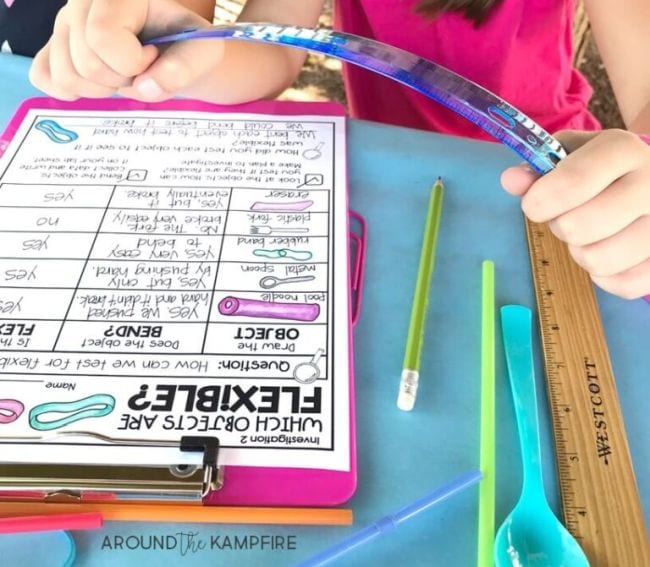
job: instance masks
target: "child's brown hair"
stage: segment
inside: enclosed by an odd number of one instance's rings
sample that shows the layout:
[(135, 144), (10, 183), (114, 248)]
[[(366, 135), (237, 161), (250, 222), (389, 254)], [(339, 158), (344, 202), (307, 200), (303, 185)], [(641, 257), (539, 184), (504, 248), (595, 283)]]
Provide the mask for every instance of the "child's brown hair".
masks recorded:
[(481, 24), (487, 16), (491, 8), (499, 2), (499, 0), (420, 0), (416, 6), (416, 11), (424, 15), (431, 17), (443, 12), (461, 12), (465, 18), (473, 21), (477, 26)]

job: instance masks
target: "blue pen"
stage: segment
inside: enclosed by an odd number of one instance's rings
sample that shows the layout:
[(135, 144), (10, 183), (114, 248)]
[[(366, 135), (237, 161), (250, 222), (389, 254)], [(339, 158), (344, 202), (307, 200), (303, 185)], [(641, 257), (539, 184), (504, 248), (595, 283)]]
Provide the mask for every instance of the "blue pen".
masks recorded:
[(479, 470), (473, 470), (463, 474), (396, 512), (388, 515), (376, 521), (339, 542), (301, 562), (295, 567), (316, 567), (328, 564), (351, 550), (393, 530), (401, 524), (438, 503), (479, 482), (483, 476)]

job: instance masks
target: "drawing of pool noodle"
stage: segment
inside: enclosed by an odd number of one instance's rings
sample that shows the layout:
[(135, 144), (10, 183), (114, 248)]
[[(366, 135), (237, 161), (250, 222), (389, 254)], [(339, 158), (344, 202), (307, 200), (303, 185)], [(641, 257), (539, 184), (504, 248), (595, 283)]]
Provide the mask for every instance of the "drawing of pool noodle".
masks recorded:
[(303, 211), (312, 206), (314, 202), (311, 200), (303, 200), (301, 201), (295, 201), (286, 203), (278, 202), (264, 202), (260, 201), (254, 202), (250, 209), (251, 211), (268, 212), (273, 212), (284, 211), (288, 212)]
[(0, 424), (8, 424), (17, 420), (24, 411), (24, 404), (18, 400), (12, 399), (0, 399)]
[(227, 316), (238, 316), (279, 319), (288, 319), (302, 321), (314, 321), (318, 316), (320, 312), (320, 306), (316, 303), (291, 303), (271, 302), (226, 296), (219, 302), (218, 307), (220, 314)]
[(37, 122), (34, 127), (38, 130), (42, 132), (52, 141), (59, 144), (72, 142), (78, 138), (78, 133), (63, 127), (55, 121), (50, 119), (45, 119)]
[(311, 259), (313, 255), (310, 251), (305, 251), (293, 250), (289, 249), (284, 248), (280, 249), (253, 249), (253, 255), (271, 258), (287, 258), (299, 261), (306, 261)]
[[(97, 418), (105, 416), (111, 413), (115, 406), (115, 398), (108, 394), (95, 394), (79, 400), (67, 402), (49, 402), (41, 404), (32, 408), (29, 414), (29, 420), (30, 426), (34, 429), (42, 431), (47, 431), (57, 429), (78, 421), (89, 418)], [(67, 414), (66, 416), (48, 421), (43, 421), (42, 417), (48, 413)]]

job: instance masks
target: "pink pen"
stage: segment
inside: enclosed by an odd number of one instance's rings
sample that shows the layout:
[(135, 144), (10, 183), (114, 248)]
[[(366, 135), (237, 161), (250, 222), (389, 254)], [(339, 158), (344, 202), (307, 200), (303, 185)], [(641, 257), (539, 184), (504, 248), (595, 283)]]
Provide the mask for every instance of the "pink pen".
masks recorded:
[(103, 516), (99, 513), (90, 513), (65, 514), (9, 517), (6, 518), (0, 517), (0, 534), (48, 531), (97, 529), (102, 527), (103, 523)]

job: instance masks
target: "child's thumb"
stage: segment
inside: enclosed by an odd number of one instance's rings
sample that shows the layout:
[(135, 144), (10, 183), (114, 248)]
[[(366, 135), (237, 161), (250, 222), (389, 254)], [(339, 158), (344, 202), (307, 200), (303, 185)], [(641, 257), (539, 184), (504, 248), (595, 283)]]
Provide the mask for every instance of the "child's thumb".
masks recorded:
[[(504, 171), (501, 176), (501, 181), (502, 185), (507, 192), (517, 196), (523, 196), (539, 177), (526, 163), (521, 165), (509, 168)], [(560, 142), (567, 153), (571, 153), (598, 135), (598, 132), (588, 131), (564, 130), (555, 133), (554, 136)]]
[(134, 80), (133, 85), (138, 98), (149, 101), (155, 101), (168, 99), (182, 92), (193, 85), (197, 80), (219, 64), (224, 50), (223, 40), (191, 40), (172, 44), (163, 50), (158, 58), (153, 62), (149, 68)]
[(540, 176), (527, 165), (522, 163), (522, 165), (511, 167), (503, 171), (501, 175), (501, 184), (506, 191), (516, 196), (523, 196), (531, 186)]

